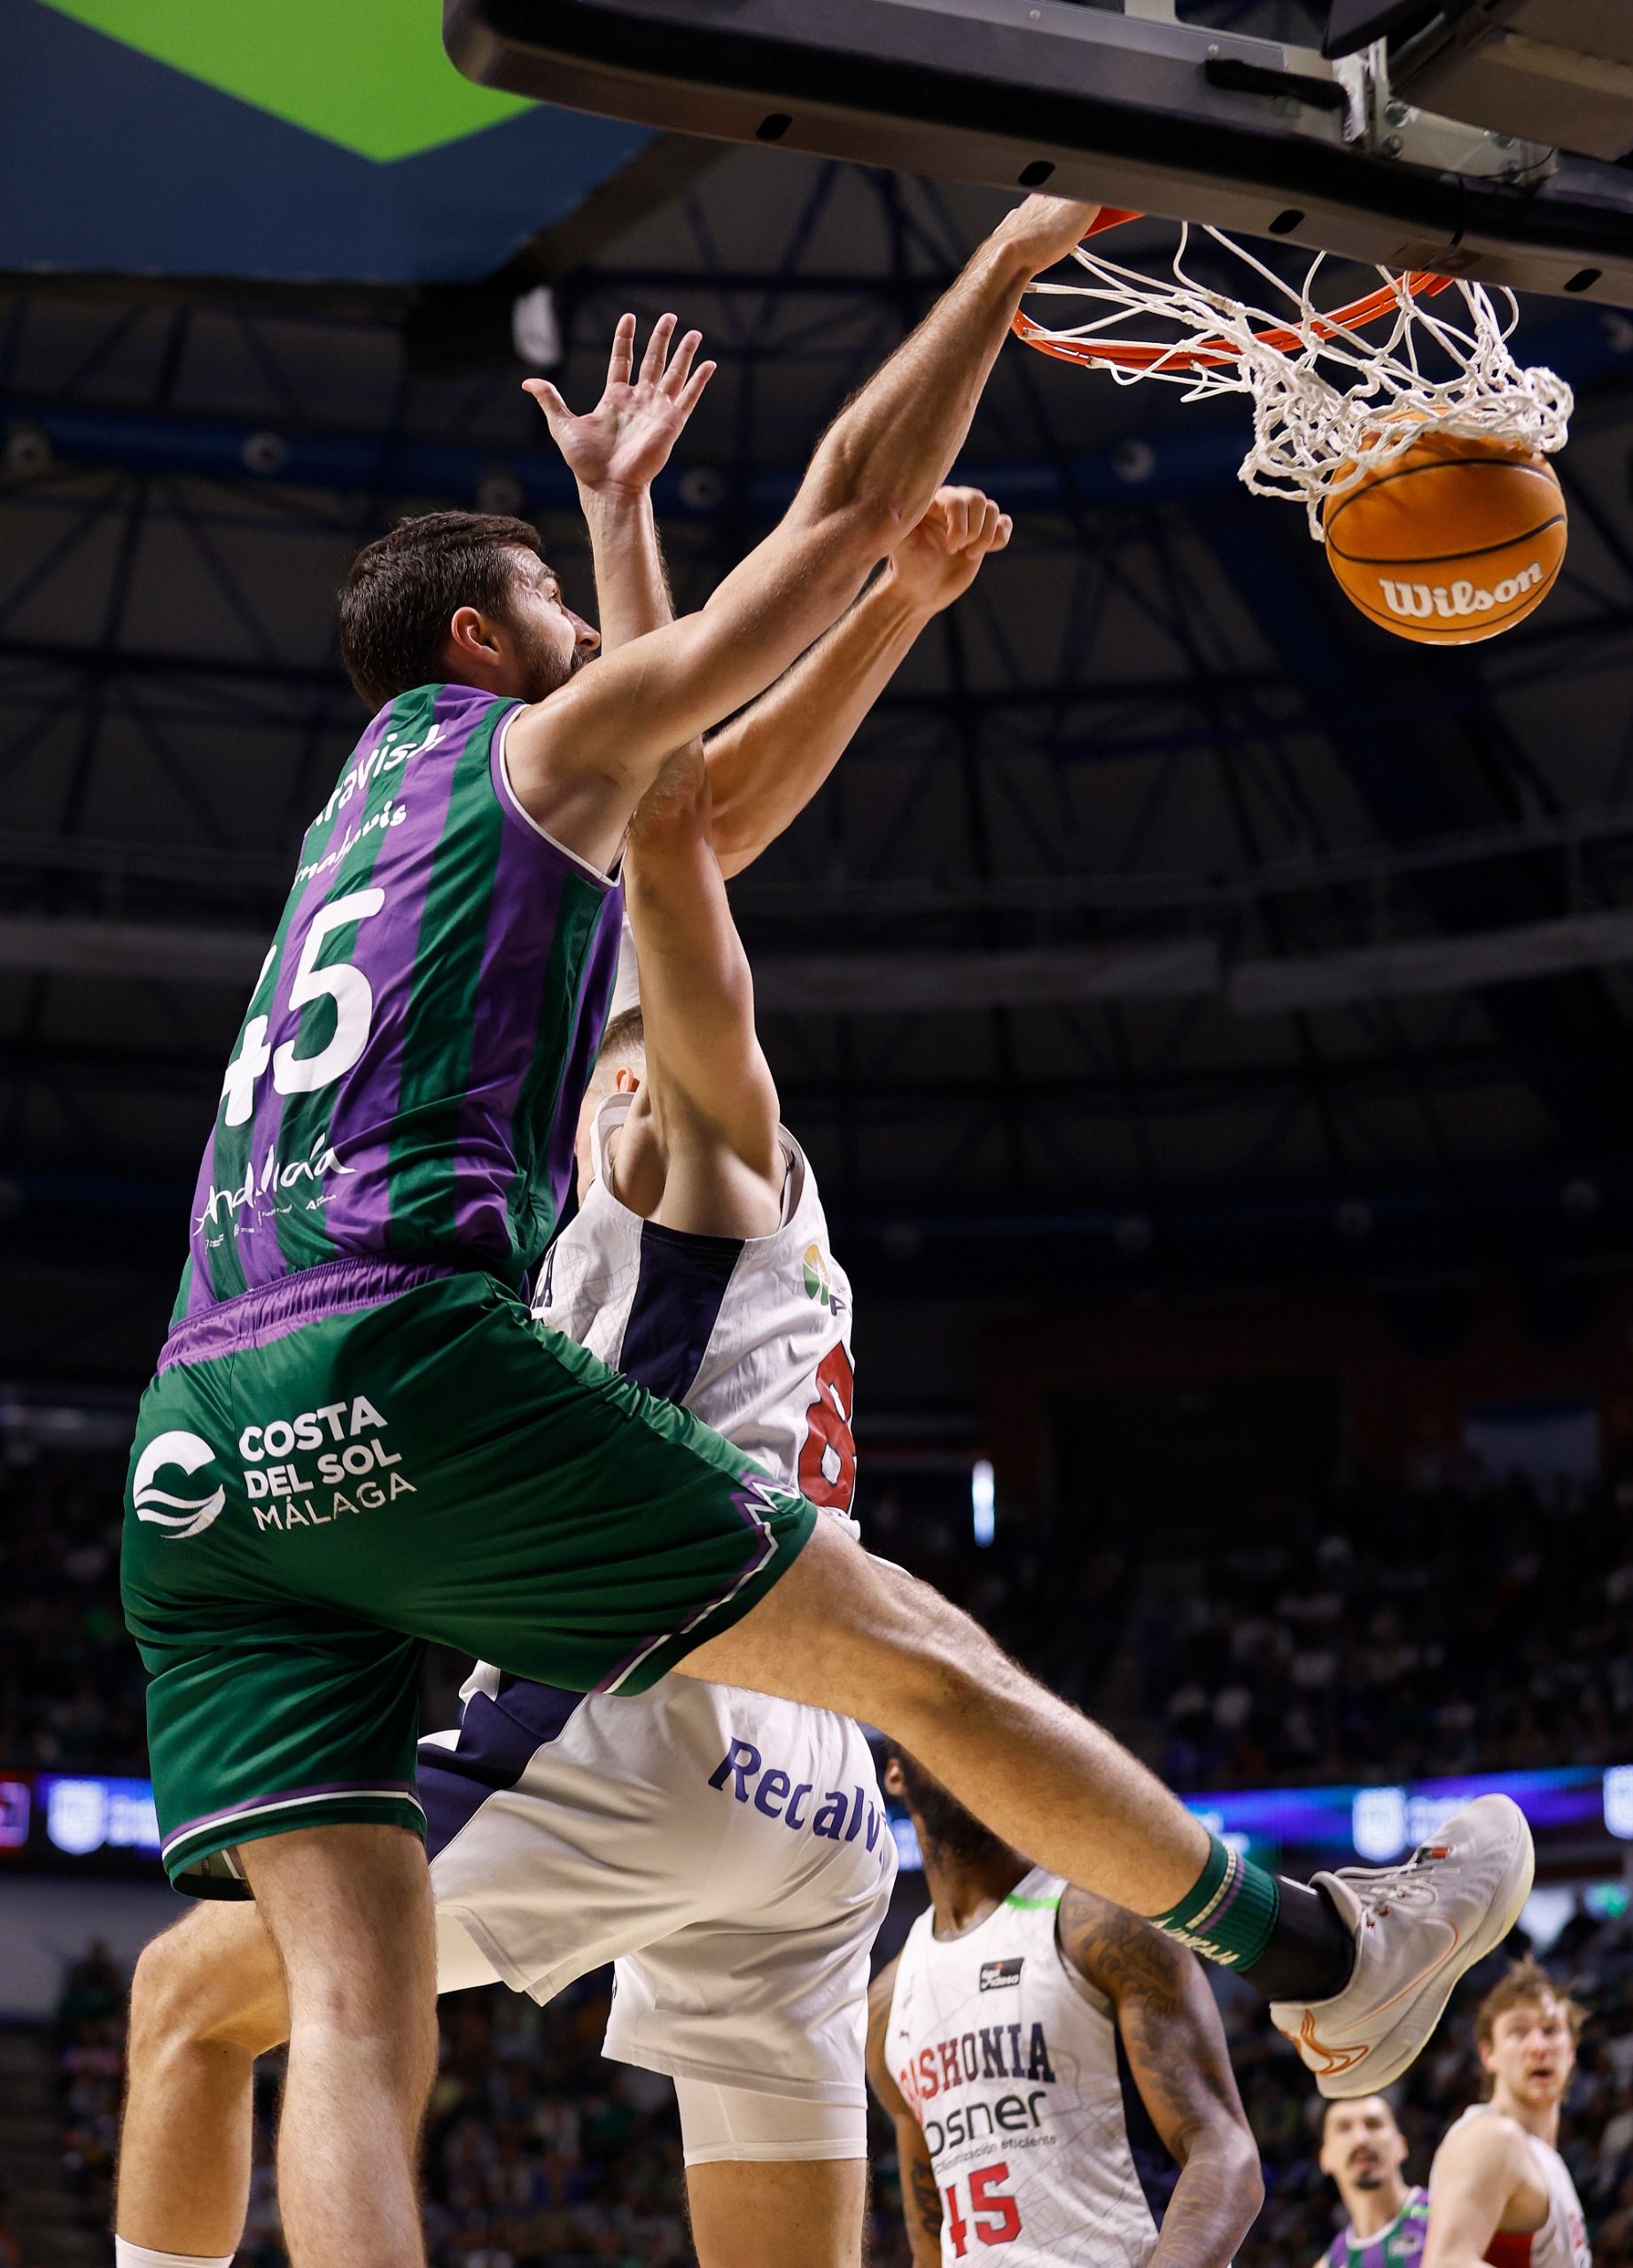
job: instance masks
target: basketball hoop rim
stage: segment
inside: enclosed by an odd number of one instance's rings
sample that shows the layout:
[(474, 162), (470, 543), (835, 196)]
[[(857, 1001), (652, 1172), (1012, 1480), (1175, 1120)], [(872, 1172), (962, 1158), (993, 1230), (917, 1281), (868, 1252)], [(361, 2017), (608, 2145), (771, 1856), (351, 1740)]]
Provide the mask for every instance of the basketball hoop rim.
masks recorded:
[[(1225, 338), (1200, 338), (1192, 346), (1066, 338), (1052, 332), (1019, 309), (1012, 321), (1012, 331), (1022, 342), (1051, 357), (1082, 366), (1108, 365), (1138, 373), (1160, 368), (1171, 372), (1222, 368), (1241, 361), (1245, 349)], [(1253, 334), (1260, 347), (1285, 354), (1299, 353), (1312, 338), (1322, 339), (1360, 330), (1399, 307), (1403, 292), (1412, 299), (1432, 297), (1450, 288), (1454, 279), (1428, 271), (1413, 270), (1348, 304), (1316, 318), (1303, 330), (1275, 326)], [(1131, 209), (1101, 207), (1083, 241), (1145, 216)]]

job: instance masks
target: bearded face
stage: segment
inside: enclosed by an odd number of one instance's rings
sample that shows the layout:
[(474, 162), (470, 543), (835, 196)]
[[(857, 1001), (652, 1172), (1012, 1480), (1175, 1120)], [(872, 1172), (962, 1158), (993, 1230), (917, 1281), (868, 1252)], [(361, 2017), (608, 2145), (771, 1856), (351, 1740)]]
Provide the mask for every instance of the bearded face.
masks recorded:
[(904, 1796), (920, 1824), (922, 1837), (959, 1863), (975, 1864), (1003, 1853), (1007, 1847), (1001, 1840), (965, 1809), (949, 1791), (913, 1759), (896, 1751), (894, 1760)]

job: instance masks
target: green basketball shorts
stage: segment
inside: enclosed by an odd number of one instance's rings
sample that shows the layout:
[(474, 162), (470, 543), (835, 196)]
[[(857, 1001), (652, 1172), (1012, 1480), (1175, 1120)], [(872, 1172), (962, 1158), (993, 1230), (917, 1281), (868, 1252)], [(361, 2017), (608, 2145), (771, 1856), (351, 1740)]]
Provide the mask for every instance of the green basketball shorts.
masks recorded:
[(254, 1290), (177, 1327), (142, 1402), (127, 1491), (121, 1582), (126, 1617), (149, 1672), (149, 1740), (164, 1863), (176, 1886), (214, 1895), (246, 1895), (230, 1851), (265, 1834), (339, 1821), (382, 1821), (424, 1831), (414, 1771), (422, 1651), (439, 1642), (530, 1679), (572, 1689), (637, 1693), (753, 1607), (803, 1548), (817, 1513), (687, 1413), (648, 1394), (559, 1333), (539, 1332), (521, 1301), (485, 1274), (347, 1259)]

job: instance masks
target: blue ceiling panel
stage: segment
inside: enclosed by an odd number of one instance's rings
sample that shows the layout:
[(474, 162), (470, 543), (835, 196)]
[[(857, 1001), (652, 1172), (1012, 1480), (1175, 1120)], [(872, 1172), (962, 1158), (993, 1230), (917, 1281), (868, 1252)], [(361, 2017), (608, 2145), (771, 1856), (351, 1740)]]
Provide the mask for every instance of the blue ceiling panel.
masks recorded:
[(408, 284), (470, 279), (494, 271), (529, 237), (559, 221), (653, 138), (648, 131), (540, 106), (437, 148), (386, 164), (359, 155), (212, 88), (32, 0), (0, 0), (0, 269)]

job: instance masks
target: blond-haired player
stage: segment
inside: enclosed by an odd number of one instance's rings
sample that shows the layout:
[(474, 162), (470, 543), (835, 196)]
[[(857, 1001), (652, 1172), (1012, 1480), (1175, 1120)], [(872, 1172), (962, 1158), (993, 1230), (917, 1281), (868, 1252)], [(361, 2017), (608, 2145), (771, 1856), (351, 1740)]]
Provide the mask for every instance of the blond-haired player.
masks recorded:
[(1447, 2132), (1431, 2168), (1429, 2228), (1423, 2268), (1473, 2268), (1481, 2261), (1495, 2268), (1590, 2268), (1591, 2257), (1580, 2201), (1557, 2145), (1561, 2109), (1574, 2071), (1583, 2012), (1530, 1957), (1513, 1965), (1481, 2003), (1476, 2016), (1476, 2047), (1491, 2090), (1488, 2100), (1470, 2107)]

